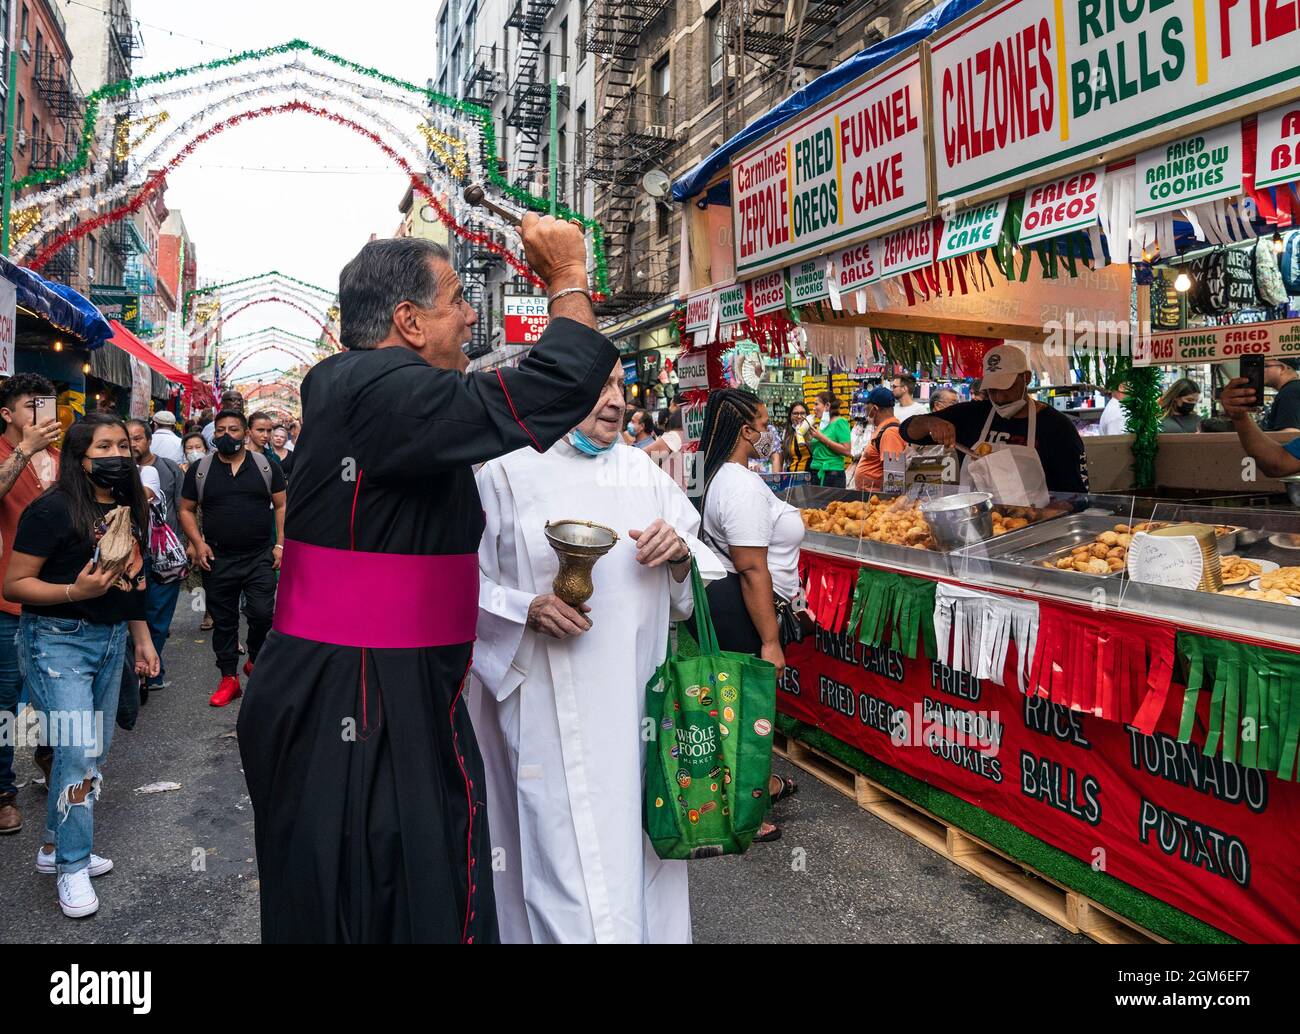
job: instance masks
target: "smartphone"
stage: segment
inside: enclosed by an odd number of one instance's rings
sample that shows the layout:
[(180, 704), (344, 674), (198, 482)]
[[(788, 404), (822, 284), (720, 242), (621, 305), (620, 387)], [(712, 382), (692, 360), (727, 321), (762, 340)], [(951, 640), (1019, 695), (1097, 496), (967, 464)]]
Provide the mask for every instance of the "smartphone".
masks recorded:
[(1240, 375), (1248, 381), (1248, 385), (1255, 393), (1255, 404), (1250, 408), (1262, 408), (1264, 400), (1264, 356), (1243, 356), (1240, 360)]
[(33, 423), (38, 424), (58, 418), (57, 405), (57, 396), (33, 396), (29, 404), (33, 412)]

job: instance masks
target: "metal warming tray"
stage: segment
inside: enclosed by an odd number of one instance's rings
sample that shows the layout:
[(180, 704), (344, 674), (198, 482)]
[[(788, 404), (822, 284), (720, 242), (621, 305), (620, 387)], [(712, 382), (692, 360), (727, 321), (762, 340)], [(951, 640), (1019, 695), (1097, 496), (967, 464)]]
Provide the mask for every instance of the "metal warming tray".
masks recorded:
[(1080, 545), (1091, 542), (1100, 534), (1124, 522), (1115, 516), (1083, 513), (1046, 520), (964, 548), (958, 551), (964, 557), (980, 558), (1039, 567), (1043, 571), (1086, 580), (1114, 577), (1119, 571), (1103, 575), (1061, 570), (1042, 566), (1047, 561), (1052, 560)]

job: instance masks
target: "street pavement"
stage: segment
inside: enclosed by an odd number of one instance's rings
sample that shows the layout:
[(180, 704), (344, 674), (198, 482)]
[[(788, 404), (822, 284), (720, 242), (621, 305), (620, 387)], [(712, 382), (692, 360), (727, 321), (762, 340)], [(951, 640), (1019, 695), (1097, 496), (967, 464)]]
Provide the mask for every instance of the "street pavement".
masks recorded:
[[(258, 901), (252, 811), (243, 778), (235, 732), (238, 704), (219, 710), (206, 705), (218, 679), (209, 639), (183, 591), (165, 657), (171, 687), (152, 695), (133, 731), (117, 730), (104, 767), (102, 795), (95, 808), (95, 851), (114, 860), (114, 872), (94, 881), (102, 906), (95, 917), (70, 921), (58, 909), (54, 877), (36, 874), (33, 864), (44, 826), (45, 789), (30, 782), (36, 770), (28, 747), (18, 749), (19, 799), (26, 821), (21, 833), (0, 838), (0, 892), (6, 907), (0, 943), (238, 943), (258, 941)], [(784, 838), (753, 848), (744, 856), (691, 863), (691, 900), (696, 942), (888, 943), (989, 942), (1063, 943), (1080, 940), (866, 813), (812, 777), (778, 761), (778, 770), (796, 776), (800, 792), (776, 807)], [(141, 795), (136, 789), (161, 781), (181, 784), (178, 790)]]

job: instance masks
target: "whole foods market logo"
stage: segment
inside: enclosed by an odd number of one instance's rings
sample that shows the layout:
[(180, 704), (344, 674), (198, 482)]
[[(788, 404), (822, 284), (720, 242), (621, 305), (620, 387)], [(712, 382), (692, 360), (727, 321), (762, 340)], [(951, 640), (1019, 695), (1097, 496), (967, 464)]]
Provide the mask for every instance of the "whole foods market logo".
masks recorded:
[(704, 726), (690, 725), (676, 729), (677, 744), (680, 760), (687, 763), (711, 763), (717, 752), (717, 731), (715, 726)]

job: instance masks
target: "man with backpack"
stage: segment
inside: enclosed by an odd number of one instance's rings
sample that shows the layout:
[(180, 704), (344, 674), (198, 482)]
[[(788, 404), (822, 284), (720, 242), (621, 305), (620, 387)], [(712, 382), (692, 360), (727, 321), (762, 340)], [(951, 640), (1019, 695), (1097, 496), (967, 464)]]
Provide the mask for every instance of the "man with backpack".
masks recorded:
[[(146, 567), (146, 618), (154, 648), (160, 659), (159, 674), (152, 680), (142, 683), (141, 701), (146, 702), (150, 692), (165, 688), (169, 685), (162, 660), (182, 582), (187, 570), (185, 566), (175, 566), (175, 560), (185, 560), (184, 556), (177, 557), (175, 548), (153, 555), (153, 536), (151, 528), (151, 561)], [(151, 510), (151, 521), (155, 513), (162, 515), (162, 522), (174, 537), (174, 543), (183, 549), (185, 542), (179, 518), (184, 473), (176, 462), (153, 453), (153, 433), (147, 421), (135, 419), (126, 422), (132, 450), (141, 468), (152, 467), (158, 476), (161, 498)], [(158, 537), (161, 548), (163, 537), (170, 538), (160, 527)], [(171, 555), (170, 561), (165, 557), (168, 551)]]
[[(286, 485), (282, 474), (271, 466), (264, 455), (246, 447), (248, 424), (242, 412), (222, 411), (214, 420), (213, 452), (188, 468), (184, 481), (179, 521), (194, 549), (195, 561), (202, 572), (207, 608), (214, 622), (213, 645), (222, 680), (209, 702), (213, 706), (225, 706), (243, 694), (238, 676), (240, 596), (244, 596), (244, 615), (248, 622), (246, 675), (250, 675), (272, 622), (276, 582), (283, 546)], [(202, 505), (204, 526), (200, 529), (196, 515)], [(267, 521), (267, 511), (274, 508), (274, 527)]]

